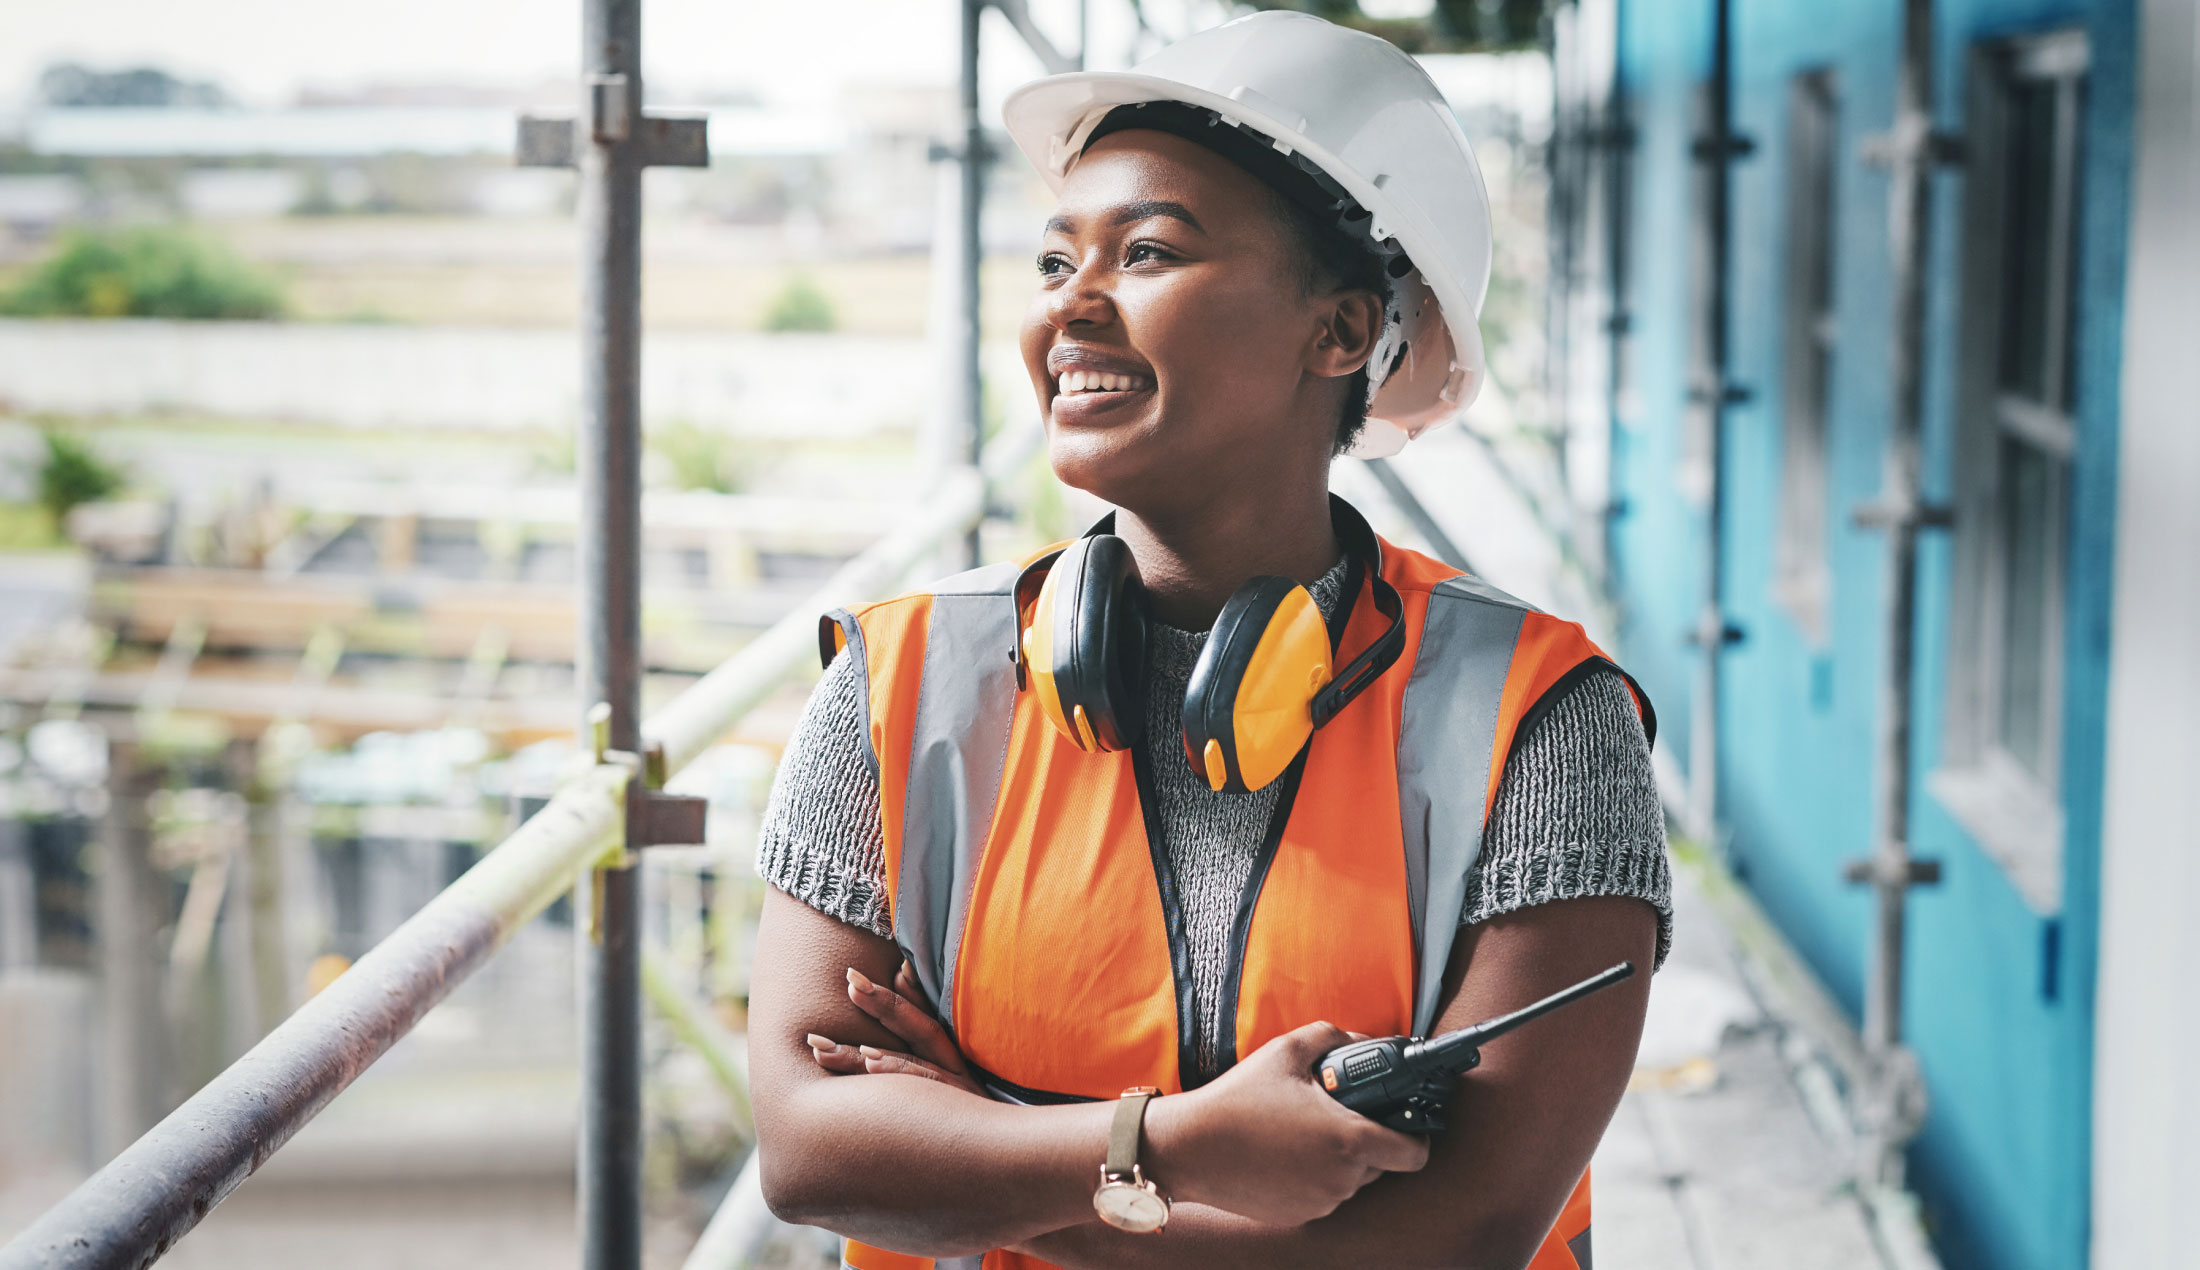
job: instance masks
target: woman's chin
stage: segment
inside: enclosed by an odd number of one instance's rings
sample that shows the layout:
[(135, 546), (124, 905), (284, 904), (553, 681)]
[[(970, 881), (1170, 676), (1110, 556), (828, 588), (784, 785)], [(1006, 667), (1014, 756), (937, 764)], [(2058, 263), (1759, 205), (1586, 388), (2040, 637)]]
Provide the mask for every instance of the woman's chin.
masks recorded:
[(1128, 438), (1120, 433), (1097, 433), (1087, 430), (1054, 426), (1048, 429), (1049, 461), (1056, 478), (1064, 484), (1118, 506), (1125, 495), (1132, 495), (1152, 481), (1154, 467), (1148, 447), (1126, 442)]

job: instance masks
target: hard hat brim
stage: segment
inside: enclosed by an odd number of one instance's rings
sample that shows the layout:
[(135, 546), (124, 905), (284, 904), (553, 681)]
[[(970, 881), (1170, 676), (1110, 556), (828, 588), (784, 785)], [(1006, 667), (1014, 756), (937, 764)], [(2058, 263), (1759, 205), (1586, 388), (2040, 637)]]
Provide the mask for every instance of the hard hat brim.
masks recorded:
[[(1019, 87), (1003, 103), (1003, 121), (1012, 139), (1053, 191), (1059, 191), (1093, 127), (1113, 107), (1148, 101), (1178, 101), (1212, 110), (1232, 121), (1254, 128), (1309, 159), (1371, 213), (1374, 225), (1398, 243), (1411, 261), (1435, 259), (1433, 226), (1424, 225), (1418, 212), (1393, 199), (1306, 134), (1306, 119), (1281, 117), (1281, 110), (1255, 91), (1227, 97), (1173, 79), (1134, 72), (1085, 71), (1050, 76)], [(1433, 315), (1451, 351), (1442, 375), (1429, 366), (1420, 374), (1393, 373), (1370, 408), (1370, 426), (1353, 452), (1370, 458), (1394, 452), (1405, 440), (1465, 410), (1478, 394), (1486, 376), (1483, 344), (1476, 320), (1482, 296), (1471, 297), (1441, 270), (1420, 270), (1412, 275), (1435, 299), (1439, 311)], [(1429, 339), (1424, 322), (1421, 346)]]

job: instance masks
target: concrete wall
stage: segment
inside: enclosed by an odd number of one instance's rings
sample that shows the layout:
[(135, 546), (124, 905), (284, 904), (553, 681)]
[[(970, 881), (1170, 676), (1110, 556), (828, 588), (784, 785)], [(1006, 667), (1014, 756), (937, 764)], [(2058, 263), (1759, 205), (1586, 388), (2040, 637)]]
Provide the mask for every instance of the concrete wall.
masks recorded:
[(2122, 408), (2119, 515), (2101, 872), (2101, 947), (2096, 1029), (2093, 1266), (2184, 1266), (2199, 1259), (2190, 1207), (2200, 1185), (2200, 1085), (2193, 1078), (2200, 1026), (2189, 969), (2200, 962), (2200, 926), (2190, 911), (2200, 891), (2200, 853), (2193, 848), (2200, 810), (2200, 692), (2200, 575), (2190, 551), (2200, 540), (2200, 415), (2193, 403), (2193, 353), (2200, 316), (2200, 106), (2200, 25), (2190, 0), (2145, 0), (2140, 16), (2142, 42)]
[[(1737, 870), (1854, 1016), (1860, 1010), (1873, 933), (1867, 893), (1842, 884), (1840, 863), (1871, 849), (1875, 726), (1884, 655), (1884, 541), (1849, 525), (1851, 511), (1878, 495), (1889, 407), (1888, 330), (1892, 320), (1887, 177), (1858, 158), (1858, 145), (1892, 123), (1900, 0), (1830, 6), (1735, 0), (1735, 120), (1758, 148), (1734, 170), (1732, 377), (1754, 394), (1727, 414), (1724, 473), (1728, 495), (1723, 577), (1732, 616), (1748, 633), (1723, 664), (1719, 809)], [(2113, 547), (2132, 36), (2126, 0), (1942, 0), (1937, 12), (1937, 88), (1941, 126), (1961, 131), (1968, 52), (1989, 37), (2077, 25), (2092, 41), (2079, 221), (2078, 449), (2072, 475), (2064, 743), (2064, 905), (2059, 915), (2034, 913), (2003, 871), (1925, 789), (1940, 757), (1952, 594), (1947, 543), (1931, 540), (1921, 562), (1912, 821), (1916, 850), (1944, 861), (1946, 882), (1913, 898), (1904, 1028), (1922, 1063), (1933, 1104), (1912, 1168), (1944, 1255), (1953, 1266), (2048, 1270), (2082, 1263), (2089, 1235), (2091, 1028), (2111, 551)], [(1686, 389), (1691, 317), (1690, 234), (1698, 209), (1689, 154), (1697, 89), (1709, 74), (1711, 0), (1634, 0), (1623, 15), (1621, 83), (1640, 137), (1633, 151), (1626, 336), (1614, 451), (1615, 488), (1625, 507), (1611, 533), (1624, 624), (1623, 658), (1663, 707), (1671, 754), (1686, 755), (1692, 655), (1682, 639), (1701, 600), (1702, 505), (1687, 496)], [(1839, 76), (1840, 129), (1832, 219), (1836, 336), (1828, 428), (1831, 595), (1825, 642), (1816, 645), (1772, 593), (1780, 493), (1787, 114), (1790, 77), (1823, 66)], [(1928, 495), (1945, 498), (1951, 486), (1963, 179), (1953, 171), (1936, 177), (1929, 257), (1925, 429)]]

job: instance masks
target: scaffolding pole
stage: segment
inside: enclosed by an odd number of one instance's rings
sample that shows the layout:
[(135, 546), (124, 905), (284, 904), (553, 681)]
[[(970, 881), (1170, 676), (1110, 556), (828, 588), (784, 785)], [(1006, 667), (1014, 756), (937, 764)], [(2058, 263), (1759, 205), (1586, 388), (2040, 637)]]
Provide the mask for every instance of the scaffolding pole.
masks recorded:
[(1692, 387), (1695, 408), (1702, 412), (1706, 495), (1703, 603), (1689, 638), (1700, 660), (1693, 687), (1688, 759), (1690, 832), (1706, 842), (1717, 843), (1720, 688), (1724, 654), (1743, 634), (1728, 615), (1724, 582), (1726, 509), (1724, 439), (1728, 410), (1749, 398), (1748, 390), (1731, 381), (1730, 320), (1732, 165), (1753, 151), (1752, 142), (1733, 128), (1732, 0), (1716, 0), (1713, 15), (1713, 50), (1705, 133), (1693, 145), (1693, 157), (1703, 169), (1704, 204), (1700, 229), (1707, 258), (1701, 285), (1706, 288), (1697, 335), (1702, 359), (1698, 380)]
[[(983, 412), (981, 353), (981, 320), (982, 220), (987, 144), (979, 103), (979, 63), (983, 14), (990, 0), (961, 0), (957, 162), (959, 178), (955, 228), (958, 243), (953, 320), (954, 365), (952, 398), (954, 425), (961, 430), (961, 461), (974, 468), (982, 464)], [(974, 525), (965, 538), (963, 566), (974, 569), (982, 562), (979, 527)]]
[[(573, 135), (580, 176), (582, 415), (576, 452), (581, 498), (578, 542), (581, 621), (577, 678), (582, 706), (608, 705), (608, 748), (633, 754), (640, 750), (640, 312), (640, 209), (643, 148), (636, 122), (641, 112), (640, 0), (584, 0), (580, 113), (585, 126)], [(587, 921), (580, 924), (581, 1106), (577, 1178), (583, 1270), (637, 1270), (642, 1246), (640, 880), (630, 854), (621, 852), (592, 871)], [(640, 783), (628, 783), (629, 824), (639, 820)]]
[(1923, 499), (1921, 427), (1927, 244), (1932, 166), (1956, 152), (1954, 139), (1935, 133), (1932, 124), (1933, 7), (1930, 0), (1904, 0), (1893, 132), (1867, 151), (1891, 165), (1888, 223), (1894, 302), (1889, 358), (1891, 415), (1880, 502), (1858, 509), (1857, 525), (1886, 532), (1888, 558), (1887, 643), (1877, 720), (1875, 838), (1870, 854), (1847, 864), (1846, 877), (1875, 889), (1875, 940), (1865, 995), (1863, 1037), (1874, 1078), (1867, 1095), (1863, 1169), (1866, 1176), (1889, 1188), (1903, 1185), (1903, 1148), (1921, 1125), (1925, 1090), (1913, 1056), (1901, 1040), (1908, 889), (1939, 881), (1939, 862), (1913, 857), (1909, 840), (1917, 555), (1921, 530), (1950, 524), (1949, 510)]

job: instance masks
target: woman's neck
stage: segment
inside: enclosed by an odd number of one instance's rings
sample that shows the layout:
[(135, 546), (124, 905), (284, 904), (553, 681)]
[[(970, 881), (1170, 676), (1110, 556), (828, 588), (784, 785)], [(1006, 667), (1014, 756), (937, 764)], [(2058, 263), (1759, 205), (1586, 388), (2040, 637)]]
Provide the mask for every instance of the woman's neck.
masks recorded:
[(1324, 488), (1310, 496), (1208, 501), (1191, 511), (1176, 515), (1122, 511), (1117, 517), (1117, 532), (1131, 548), (1157, 619), (1187, 630), (1206, 630), (1232, 594), (1250, 577), (1269, 575), (1288, 577), (1302, 584), (1314, 582), (1334, 564), (1340, 553)]

